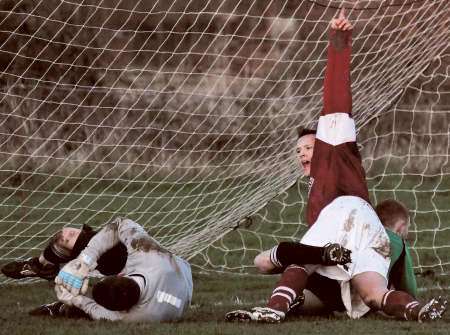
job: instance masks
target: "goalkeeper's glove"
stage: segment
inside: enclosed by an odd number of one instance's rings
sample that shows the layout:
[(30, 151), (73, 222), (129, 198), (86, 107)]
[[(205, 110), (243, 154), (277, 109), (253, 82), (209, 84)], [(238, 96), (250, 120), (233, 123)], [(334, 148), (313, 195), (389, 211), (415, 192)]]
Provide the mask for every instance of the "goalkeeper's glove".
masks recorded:
[(87, 255), (82, 253), (79, 257), (71, 261), (64, 266), (58, 274), (55, 279), (55, 283), (64, 287), (73, 295), (77, 295), (81, 292), (82, 294), (86, 292), (88, 287), (88, 279), (87, 277), (90, 271), (91, 271), (95, 268), (97, 264), (92, 258)]

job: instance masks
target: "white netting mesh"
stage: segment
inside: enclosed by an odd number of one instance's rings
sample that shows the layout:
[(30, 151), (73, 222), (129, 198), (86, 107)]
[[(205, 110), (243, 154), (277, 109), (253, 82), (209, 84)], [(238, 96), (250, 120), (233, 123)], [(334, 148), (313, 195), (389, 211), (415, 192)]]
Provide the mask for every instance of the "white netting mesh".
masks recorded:
[[(296, 127), (313, 124), (321, 108), (321, 91), (326, 60), (327, 26), (340, 1), (216, 1), (139, 1), (135, 0), (39, 1), (2, 1), (0, 5), (0, 263), (37, 254), (51, 236), (63, 226), (87, 224), (97, 227), (117, 215), (130, 217), (145, 226), (163, 244), (193, 261), (196, 268), (247, 272), (255, 254), (282, 238), (294, 238), (303, 232), (301, 212), (307, 188), (299, 183), (283, 193), (300, 176), (295, 155)], [(449, 1), (347, 1), (348, 15), (355, 25), (352, 70), (355, 118), (361, 133), (359, 138), (374, 200), (394, 196), (406, 202), (414, 213), (414, 253), (418, 267), (449, 271), (448, 191), (449, 118)]]

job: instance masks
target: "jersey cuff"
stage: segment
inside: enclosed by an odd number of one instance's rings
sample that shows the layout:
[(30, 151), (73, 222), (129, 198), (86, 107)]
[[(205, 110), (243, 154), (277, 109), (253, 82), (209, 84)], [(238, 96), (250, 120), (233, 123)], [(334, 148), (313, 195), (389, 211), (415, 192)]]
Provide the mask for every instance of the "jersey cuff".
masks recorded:
[(96, 268), (97, 264), (93, 257), (92, 257), (88, 254), (83, 252), (79, 255), (79, 259), (88, 266), (90, 270), (92, 270)]

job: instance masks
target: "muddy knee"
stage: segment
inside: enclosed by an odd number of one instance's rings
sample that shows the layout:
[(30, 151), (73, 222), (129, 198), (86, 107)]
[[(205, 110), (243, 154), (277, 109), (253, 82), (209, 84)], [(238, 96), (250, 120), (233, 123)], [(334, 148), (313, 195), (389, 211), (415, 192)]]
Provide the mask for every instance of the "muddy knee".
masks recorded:
[(275, 268), (270, 259), (270, 250), (266, 250), (257, 255), (254, 260), (254, 264), (257, 269), (262, 273), (269, 273)]

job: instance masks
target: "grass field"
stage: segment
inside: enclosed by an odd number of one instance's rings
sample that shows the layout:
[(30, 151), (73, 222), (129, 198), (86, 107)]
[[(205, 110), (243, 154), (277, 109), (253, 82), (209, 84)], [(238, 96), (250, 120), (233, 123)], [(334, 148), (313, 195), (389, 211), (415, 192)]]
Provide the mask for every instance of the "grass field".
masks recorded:
[[(292, 319), (280, 325), (238, 324), (231, 324), (224, 322), (224, 314), (232, 309), (250, 307), (263, 304), (269, 293), (277, 277), (240, 277), (225, 275), (194, 275), (194, 282), (195, 291), (191, 308), (183, 321), (172, 323), (150, 324), (141, 323), (131, 324), (77, 320), (31, 317), (27, 315), (27, 311), (40, 304), (53, 301), (55, 297), (51, 286), (45, 282), (22, 285), (8, 285), (0, 287), (1, 296), (0, 303), (0, 308), (2, 312), (0, 316), (0, 333), (9, 335), (18, 334), (66, 334), (97, 334), (101, 335), (128, 334), (149, 334), (153, 335), (164, 334), (199, 334), (203, 335), (214, 334), (289, 334), (330, 334), (334, 335), (343, 334), (448, 334), (450, 323), (450, 313), (445, 315), (443, 319), (435, 323), (421, 324), (391, 320), (378, 316), (371, 316), (358, 320), (350, 320), (344, 315), (328, 317), (304, 317)], [(422, 298), (445, 293), (439, 290), (431, 291), (420, 292)]]
[[(191, 308), (183, 321), (174, 323), (152, 324), (129, 324), (29, 317), (27, 312), (38, 305), (54, 301), (55, 297), (50, 285), (43, 281), (19, 285), (10, 282), (0, 284), (0, 334), (125, 334), (271, 334), (275, 332), (286, 334), (378, 334), (390, 332), (394, 334), (447, 334), (450, 323), (450, 313), (442, 320), (433, 324), (421, 325), (411, 322), (388, 320), (379, 316), (372, 316), (359, 320), (350, 320), (344, 315), (329, 317), (305, 317), (294, 319), (280, 325), (229, 324), (224, 322), (224, 314), (230, 310), (264, 304), (276, 280), (276, 276), (267, 277), (220, 274), (197, 274), (204, 268), (214, 268), (237, 272), (253, 272), (249, 265), (257, 252), (270, 246), (280, 239), (300, 236), (305, 228), (299, 225), (306, 192), (305, 185), (297, 185), (270, 202), (266, 207), (254, 215), (252, 223), (240, 227), (206, 249), (193, 260), (195, 272), (194, 281), (194, 296)], [(167, 203), (172, 206), (166, 199), (175, 198), (173, 192), (163, 188), (154, 190), (151, 197), (144, 191), (123, 190), (119, 194), (114, 190), (103, 192), (92, 190), (86, 194), (83, 190), (42, 193), (37, 192), (24, 202), (18, 192), (6, 200), (0, 210), (1, 218), (0, 229), (4, 231), (13, 227), (8, 233), (0, 237), (0, 251), (8, 254), (0, 263), (4, 263), (17, 257), (36, 255), (51, 233), (66, 224), (87, 222), (99, 226), (113, 214), (134, 213), (140, 223), (139, 217), (147, 218)], [(427, 289), (419, 291), (422, 299), (437, 295), (449, 295), (450, 277), (441, 273), (448, 273), (450, 232), (448, 225), (450, 214), (448, 207), (450, 196), (447, 192), (435, 192), (440, 189), (448, 190), (447, 180), (414, 180), (411, 176), (398, 183), (398, 178), (385, 178), (381, 182), (370, 180), (371, 197), (378, 200), (390, 197), (397, 197), (406, 203), (413, 213), (412, 238), (414, 263), (422, 274), (418, 276), (419, 287)], [(196, 194), (196, 184), (177, 192), (181, 196)], [(180, 198), (179, 209), (189, 208), (188, 198)], [(157, 230), (163, 235), (162, 222), (158, 227), (149, 225), (150, 232)], [(220, 209), (208, 206), (214, 199), (202, 198), (206, 208)], [(128, 199), (141, 199), (137, 203)], [(166, 217), (171, 222), (175, 217)], [(155, 201), (161, 195), (165, 196)]]

